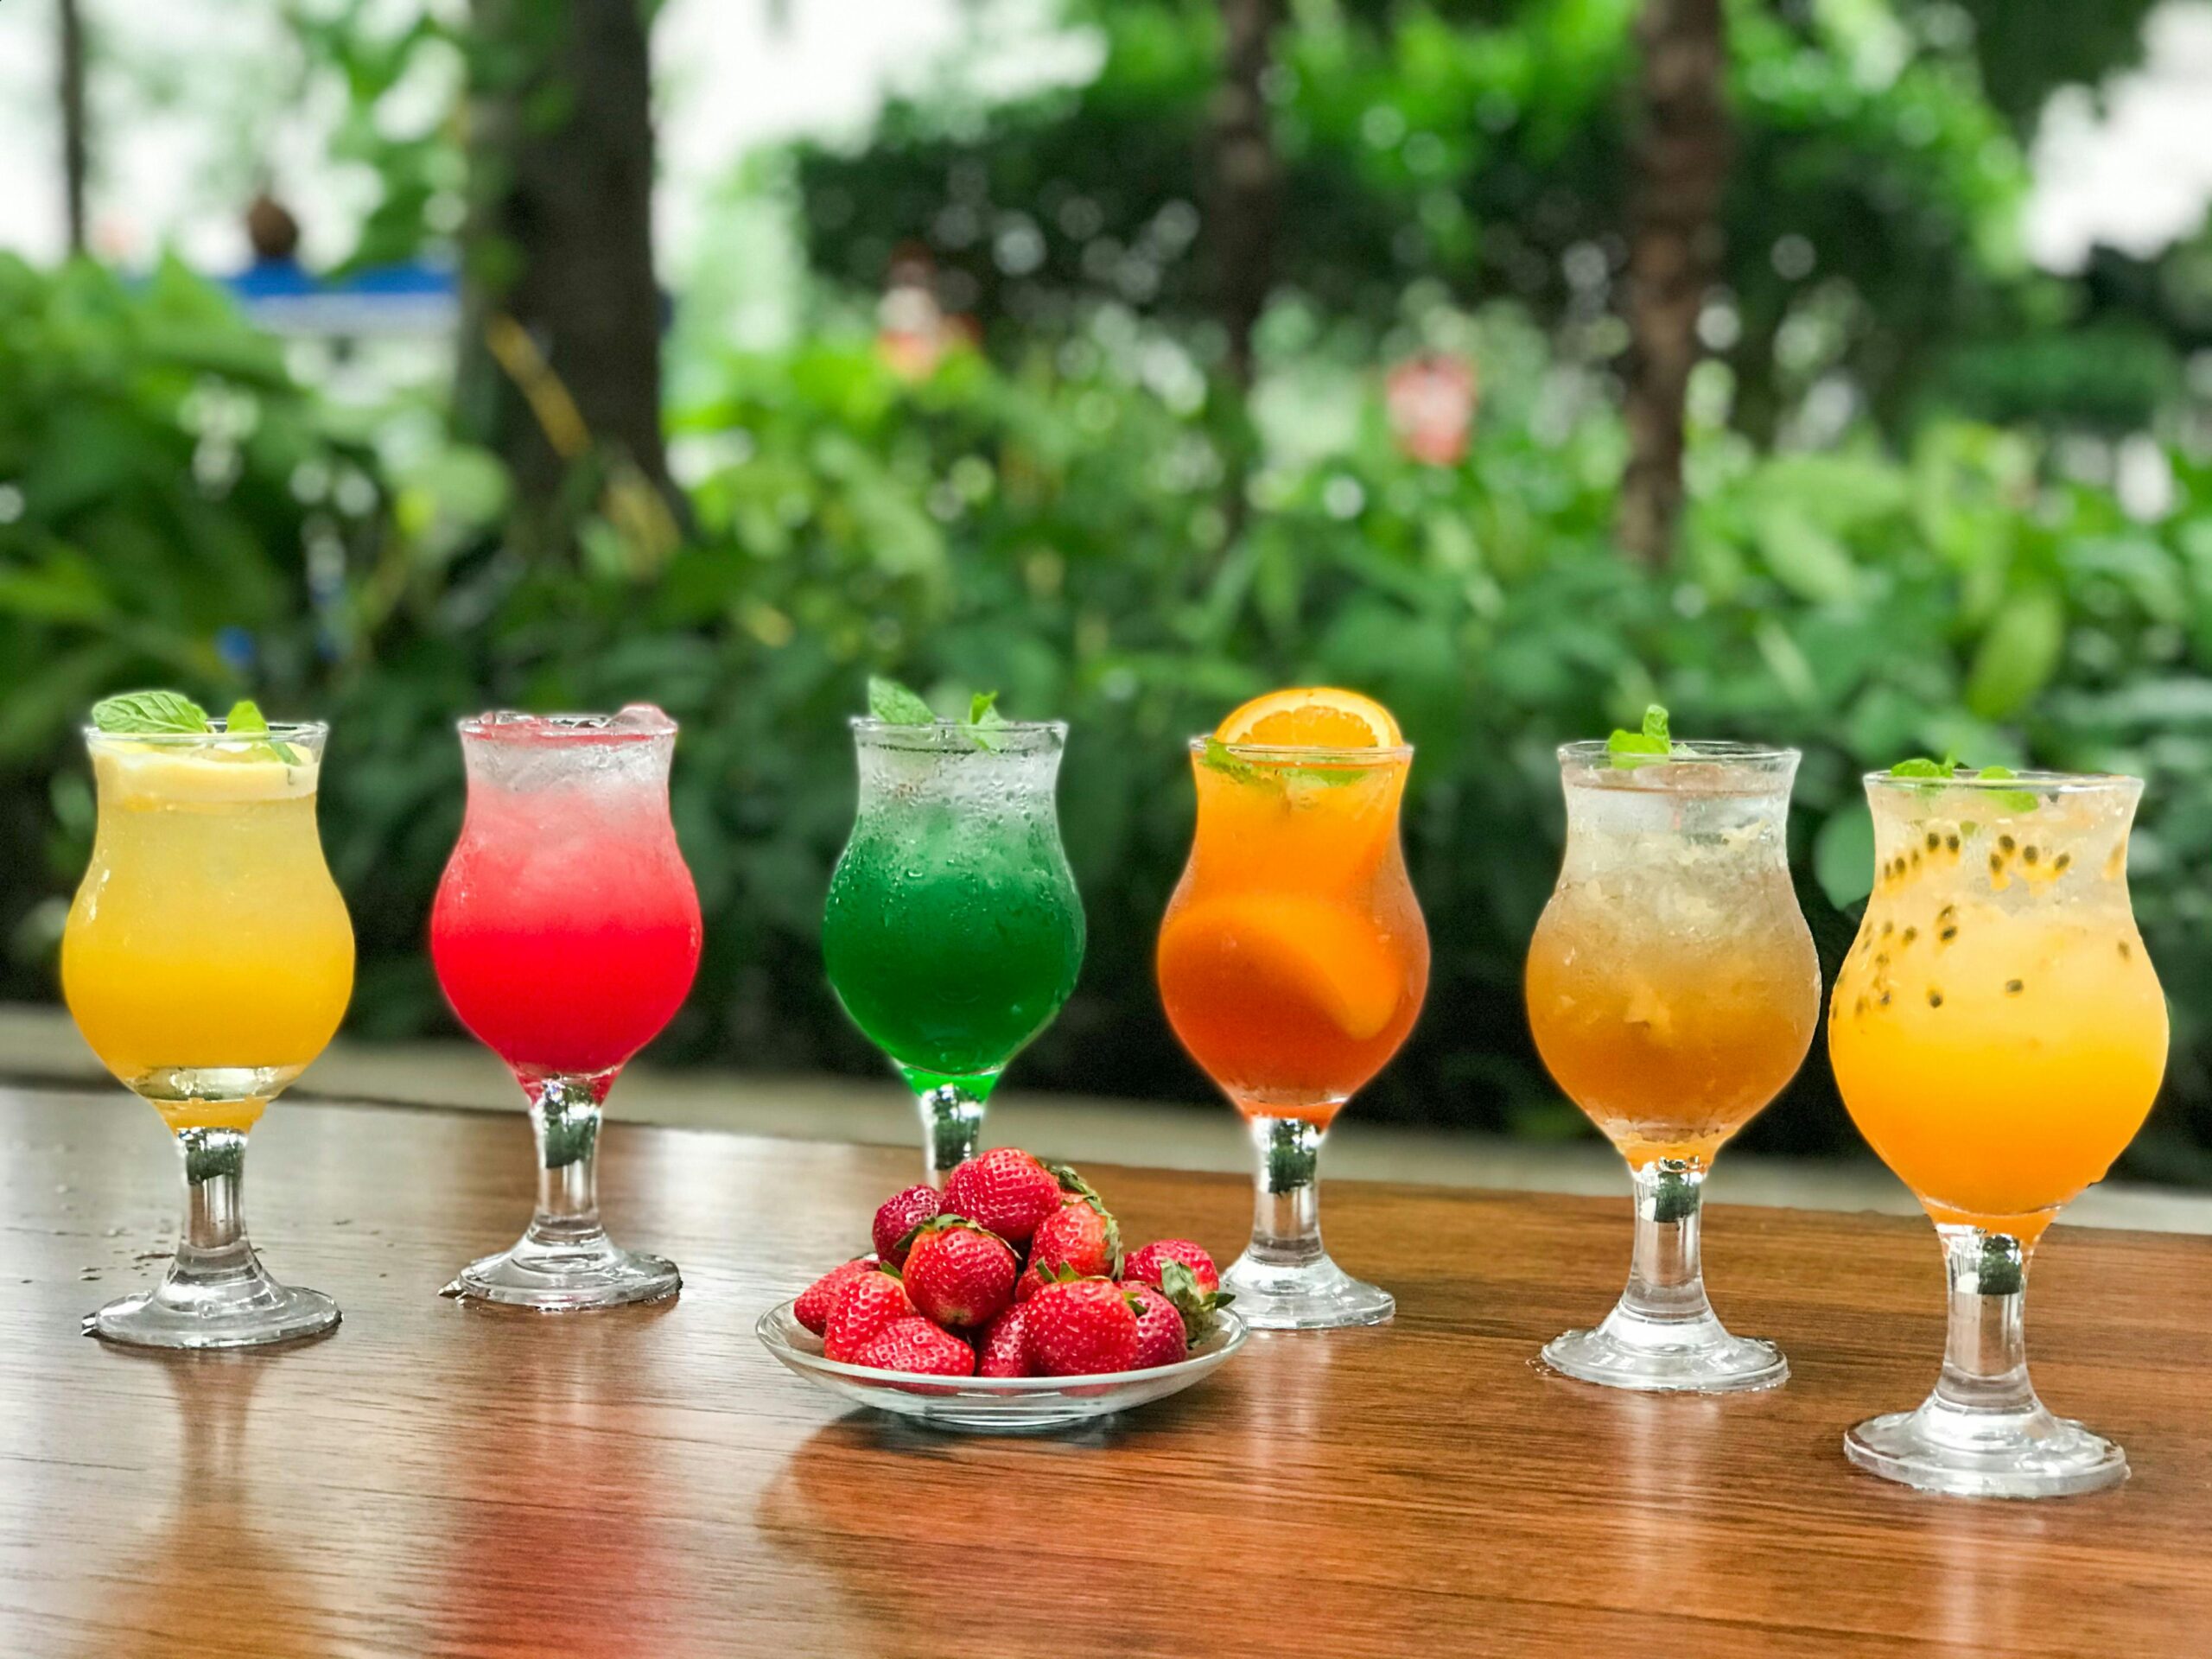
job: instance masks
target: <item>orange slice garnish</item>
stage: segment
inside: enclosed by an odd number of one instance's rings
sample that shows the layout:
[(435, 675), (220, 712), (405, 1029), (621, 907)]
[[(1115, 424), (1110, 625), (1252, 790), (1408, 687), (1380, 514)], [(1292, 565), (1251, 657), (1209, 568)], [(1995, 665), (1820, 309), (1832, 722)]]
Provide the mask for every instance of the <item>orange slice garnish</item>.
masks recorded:
[(1368, 917), (1346, 906), (1301, 895), (1254, 892), (1200, 901), (1170, 917), (1159, 940), (1159, 964), (1162, 981), (1185, 984), (1234, 984), (1238, 996), (1274, 1001), (1287, 997), (1313, 1010), (1354, 1042), (1377, 1036), (1396, 1013), (1404, 990), (1405, 966)]
[(1218, 726), (1214, 735), (1225, 743), (1350, 749), (1400, 747), (1404, 739), (1391, 713), (1377, 702), (1351, 691), (1326, 687), (1287, 689), (1254, 698), (1231, 713)]

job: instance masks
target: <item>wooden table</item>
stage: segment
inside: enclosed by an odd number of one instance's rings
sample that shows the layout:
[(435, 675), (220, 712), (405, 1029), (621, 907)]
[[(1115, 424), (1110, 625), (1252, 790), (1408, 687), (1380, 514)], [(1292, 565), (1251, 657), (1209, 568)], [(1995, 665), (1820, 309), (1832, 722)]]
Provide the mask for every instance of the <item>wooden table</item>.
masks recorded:
[[(279, 1106), (256, 1133), (247, 1191), (255, 1236), (279, 1275), (334, 1293), (347, 1317), (326, 1341), (248, 1354), (151, 1357), (79, 1337), (80, 1313), (158, 1272), (174, 1233), (175, 1162), (150, 1111), (121, 1096), (1, 1093), (0, 1654), (13, 1656), (1650, 1656), (2076, 1655), (2151, 1659), (2212, 1654), (2212, 1380), (2202, 1366), (2212, 1297), (2212, 1239), (2060, 1230), (2037, 1264), (2032, 1344), (2045, 1396), (2126, 1445), (2136, 1475), (2117, 1492), (2035, 1505), (1930, 1499), (1856, 1473), (1839, 1451), (1848, 1422), (1923, 1395), (1940, 1351), (1938, 1255), (1926, 1227), (1894, 1220), (1720, 1206), (1707, 1232), (1713, 1294), (1735, 1328), (1779, 1338), (1795, 1370), (1781, 1391), (1725, 1400), (1624, 1395), (1545, 1376), (1531, 1362), (1543, 1338), (1604, 1313), (1624, 1271), (1626, 1203), (1340, 1184), (1325, 1206), (1336, 1254), (1398, 1293), (1397, 1321), (1368, 1332), (1264, 1337), (1198, 1389), (1076, 1439), (1014, 1442), (945, 1438), (855, 1414), (780, 1370), (752, 1336), (756, 1314), (855, 1248), (879, 1198), (916, 1173), (911, 1153), (626, 1127), (608, 1134), (601, 1179), (617, 1236), (676, 1256), (687, 1288), (664, 1306), (556, 1318), (468, 1308), (435, 1295), (455, 1264), (508, 1241), (524, 1218), (532, 1173), (522, 1118), (307, 1104)], [(1247, 1191), (1219, 1176), (1092, 1170), (1135, 1236), (1187, 1232), (1227, 1259), (1246, 1224)]]

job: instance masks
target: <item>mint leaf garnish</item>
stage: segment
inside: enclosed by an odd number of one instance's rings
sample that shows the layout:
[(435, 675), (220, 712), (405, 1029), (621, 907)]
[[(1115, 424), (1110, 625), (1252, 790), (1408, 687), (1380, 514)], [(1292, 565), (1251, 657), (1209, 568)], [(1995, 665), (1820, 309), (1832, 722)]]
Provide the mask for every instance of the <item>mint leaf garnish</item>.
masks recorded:
[(111, 696), (95, 704), (91, 713), (93, 724), (100, 732), (119, 734), (186, 734), (207, 732), (211, 729), (207, 715), (200, 707), (181, 695), (168, 690), (149, 690)]
[(879, 721), (893, 725), (934, 725), (937, 718), (928, 704), (918, 695), (896, 681), (871, 676), (868, 682), (868, 699), (870, 714)]
[(1209, 735), (1205, 740), (1199, 759), (1201, 764), (1240, 782), (1254, 781), (1259, 775), (1256, 768), (1236, 755), (1227, 743), (1217, 736)]
[(1940, 779), (1950, 777), (1955, 769), (1955, 763), (1942, 764), (1924, 757), (1915, 757), (1897, 763), (1890, 768), (1890, 776), (1904, 779), (1911, 778)]
[[(240, 699), (232, 705), (225, 720), (226, 732), (232, 735), (266, 735), (270, 728), (257, 703), (250, 699)], [(292, 766), (300, 764), (300, 758), (292, 746), (270, 737), (267, 745), (284, 765)]]
[[(2005, 810), (2014, 813), (2024, 813), (2034, 810), (2038, 804), (2037, 798), (2031, 791), (2021, 790), (1993, 791), (1990, 798)], [(1978, 775), (1980, 779), (1995, 780), (2013, 779), (2017, 774), (2011, 769), (2001, 766), (1984, 767)]]
[(1617, 728), (1607, 741), (1607, 749), (1614, 768), (1630, 769), (1668, 756), (1672, 752), (1668, 710), (1661, 704), (1648, 704), (1639, 732)]
[(998, 693), (994, 691), (976, 693), (972, 699), (966, 724), (970, 739), (980, 748), (988, 751), (997, 751), (1001, 746), (1001, 741), (993, 730), (1008, 723), (995, 707)]

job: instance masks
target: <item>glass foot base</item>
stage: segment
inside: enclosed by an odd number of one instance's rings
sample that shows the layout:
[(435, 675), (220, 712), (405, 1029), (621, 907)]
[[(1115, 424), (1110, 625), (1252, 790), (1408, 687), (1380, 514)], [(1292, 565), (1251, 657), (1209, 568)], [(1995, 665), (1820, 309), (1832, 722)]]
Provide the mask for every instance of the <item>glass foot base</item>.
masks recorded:
[(1788, 1362), (1773, 1343), (1732, 1336), (1712, 1314), (1690, 1321), (1654, 1321), (1618, 1306), (1598, 1328), (1567, 1332), (1545, 1346), (1541, 1354), (1545, 1364), (1569, 1377), (1599, 1385), (1638, 1390), (1713, 1393), (1758, 1390), (1778, 1386), (1789, 1376)]
[(1392, 1319), (1395, 1300), (1386, 1291), (1349, 1276), (1327, 1256), (1294, 1267), (1258, 1262), (1248, 1251), (1221, 1275), (1221, 1289), (1236, 1296), (1235, 1311), (1249, 1327), (1263, 1330), (1321, 1329), (1378, 1324)]
[(218, 1285), (168, 1280), (154, 1290), (114, 1300), (84, 1319), (83, 1334), (124, 1344), (188, 1350), (235, 1348), (292, 1341), (327, 1332), (340, 1324), (341, 1313), (333, 1298), (311, 1289), (283, 1286), (264, 1274)]
[(2126, 1480), (2129, 1471), (2124, 1450), (2073, 1421), (2058, 1418), (2039, 1406), (2031, 1411), (1979, 1414), (1937, 1405), (1933, 1400), (1914, 1411), (1881, 1415), (1858, 1425), (1844, 1436), (1844, 1452), (1852, 1463), (1879, 1477), (1927, 1491), (1953, 1496), (2028, 1498), (2066, 1496), (2104, 1490)]
[(620, 1249), (601, 1234), (594, 1240), (550, 1247), (526, 1238), (512, 1249), (472, 1262), (440, 1294), (443, 1295), (558, 1312), (656, 1301), (677, 1295), (682, 1286), (677, 1265), (662, 1257)]

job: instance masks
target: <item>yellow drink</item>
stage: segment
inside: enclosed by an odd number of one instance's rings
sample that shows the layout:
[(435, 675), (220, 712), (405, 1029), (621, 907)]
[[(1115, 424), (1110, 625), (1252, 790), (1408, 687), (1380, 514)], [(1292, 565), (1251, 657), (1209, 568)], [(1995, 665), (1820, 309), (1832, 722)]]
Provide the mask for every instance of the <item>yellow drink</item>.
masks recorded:
[(349, 920), (323, 858), (315, 819), (319, 756), (309, 747), (295, 748), (302, 765), (285, 765), (266, 744), (94, 735), (91, 741), (99, 810), (92, 861), (68, 916), (62, 944), (62, 988), (86, 1042), (120, 1081), (156, 1104), (173, 1128), (251, 1127), (270, 1098), (299, 1075), (334, 1036), (350, 997), (354, 950)]
[(2037, 794), (2031, 811), (1986, 789), (1881, 787), (1873, 791), (1878, 875), (1860, 931), (1834, 985), (1828, 1045), (1838, 1085), (1859, 1130), (1938, 1222), (1961, 1222), (2032, 1242), (2061, 1206), (2102, 1176), (2143, 1123), (2160, 1084), (2169, 1042), (2165, 1002), (2132, 917), (2124, 864), (2134, 790), (2103, 786)]

